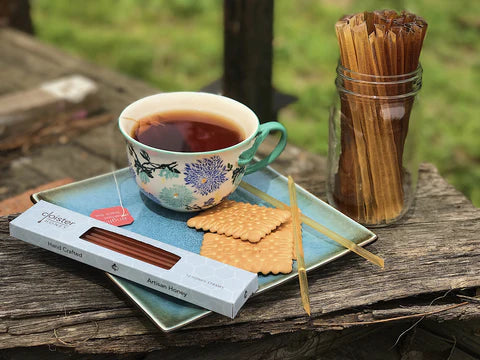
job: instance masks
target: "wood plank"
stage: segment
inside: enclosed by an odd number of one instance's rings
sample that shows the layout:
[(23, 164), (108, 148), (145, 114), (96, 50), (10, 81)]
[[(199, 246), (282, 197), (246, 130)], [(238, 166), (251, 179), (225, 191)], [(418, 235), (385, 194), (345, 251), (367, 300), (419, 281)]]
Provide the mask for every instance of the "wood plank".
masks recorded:
[(46, 147), (36, 148), (28, 155), (14, 161), (0, 179), (0, 186), (5, 187), (9, 190), (0, 196), (0, 200), (9, 196), (23, 192), (30, 188), (36, 187), (44, 183), (52, 181), (61, 178), (70, 177), (76, 180), (80, 180), (100, 174), (105, 173), (111, 170), (111, 162), (73, 144), (67, 144), (65, 145), (57, 144)]
[[(159, 92), (159, 90), (137, 80), (100, 67), (65, 53), (49, 45), (41, 43), (35, 39), (11, 29), (0, 29), (0, 78), (0, 95), (34, 87), (49, 80), (75, 73), (81, 74), (95, 81), (98, 86), (101, 103), (104, 109), (116, 117), (126, 105), (143, 96)], [(126, 158), (123, 139), (116, 128), (116, 120), (111, 123), (94, 129), (92, 134), (89, 132), (72, 140), (68, 145), (55, 145), (45, 152), (37, 147), (24, 154), (23, 158), (14, 162), (11, 166), (1, 169), (0, 187), (7, 190), (0, 195), (0, 199), (6, 198), (60, 177), (70, 176), (77, 180), (111, 171), (111, 145), (105, 142), (111, 136), (115, 148), (113, 159), (117, 167), (126, 167)], [(69, 175), (59, 175), (65, 172)]]
[[(72, 314), (62, 314), (46, 317), (41, 320), (18, 319), (6, 322), (13, 331), (4, 334), (0, 333), (0, 339), (6, 348), (15, 340), (15, 346), (31, 346), (45, 344), (61, 345), (53, 333), (64, 342), (75, 346), (76, 351), (83, 353), (120, 353), (152, 351), (175, 347), (206, 346), (220, 341), (224, 343), (237, 343), (247, 342), (251, 345), (256, 340), (267, 341), (271, 335), (286, 335), (288, 339), (290, 334), (311, 333), (321, 334), (323, 340), (336, 338), (346, 342), (345, 336), (352, 333), (357, 339), (368, 334), (367, 327), (353, 327), (345, 333), (344, 328), (334, 327), (319, 327), (307, 321), (288, 319), (284, 322), (276, 322), (267, 330), (264, 323), (242, 323), (231, 329), (227, 327), (215, 327), (186, 329), (172, 334), (161, 334), (149, 323), (138, 318), (133, 310), (125, 309), (117, 309), (109, 311), (95, 311), (91, 313)], [(368, 309), (357, 313), (356, 316), (368, 316)], [(401, 323), (404, 329), (408, 328), (416, 319), (408, 323)], [(462, 312), (451, 312), (448, 316), (461, 316)], [(445, 318), (431, 317), (437, 321), (445, 321)], [(417, 310), (426, 310), (428, 307), (413, 307)], [(292, 344), (292, 348), (298, 350), (302, 346)], [(370, 327), (371, 332), (376, 327)], [(291, 336), (292, 340), (298, 336)]]
[[(393, 326), (374, 328), (366, 326), (361, 333), (344, 331), (324, 333), (320, 336), (314, 331), (305, 331), (292, 334), (272, 335), (268, 336), (260, 342), (224, 343), (216, 343), (205, 346), (169, 347), (158, 350), (154, 350), (143, 355), (133, 352), (125, 352), (124, 348), (117, 339), (111, 339), (112, 347), (119, 344), (120, 348), (116, 352), (93, 354), (83, 354), (75, 353), (75, 358), (92, 360), (121, 359), (167, 360), (184, 358), (197, 360), (204, 359), (210, 359), (223, 360), (232, 359), (232, 353), (236, 358), (243, 359), (260, 360), (319, 358), (326, 360), (346, 359), (369, 360), (374, 356), (383, 360), (418, 359), (446, 359), (451, 355), (450, 359), (472, 360), (478, 358), (470, 353), (457, 338), (455, 345), (451, 337), (439, 336), (422, 327), (418, 327), (401, 338), (397, 346), (392, 347), (399, 335), (409, 324), (401, 324)], [(55, 344), (48, 347), (23, 348), (1, 352), (6, 360), (23, 359), (21, 360), (62, 359), (71, 358), (73, 351), (56, 349)], [(104, 343), (110, 339), (102, 339)]]
[[(204, 345), (216, 341), (252, 341), (269, 335), (308, 330), (321, 332), (341, 327), (337, 323), (371, 321), (397, 314), (400, 304), (408, 307), (402, 314), (422, 312), (433, 298), (432, 293), (440, 293), (450, 289), (480, 286), (478, 267), (480, 259), (480, 239), (476, 236), (480, 230), (480, 222), (471, 220), (478, 219), (479, 210), (469, 206), (452, 221), (448, 206), (441, 206), (436, 215), (438, 223), (407, 220), (402, 227), (378, 229), (380, 240), (368, 248), (386, 258), (386, 270), (377, 269), (354, 255), (349, 255), (309, 275), (312, 319), (305, 317), (300, 305), (297, 282), (291, 282), (251, 300), (234, 320), (216, 315), (203, 319), (176, 333), (158, 336), (157, 330), (140, 316), (135, 315), (109, 318), (96, 320), (100, 326), (99, 334), (76, 347), (77, 351), (92, 352), (92, 344), (99, 345), (98, 351), (124, 351), (128, 348), (143, 351), (172, 346)], [(92, 320), (100, 309), (125, 309), (126, 305), (99, 271), (8, 237), (6, 219), (2, 218), (0, 225), (1, 242), (0, 263), (5, 265), (0, 297), (5, 300), (0, 312), (0, 318), (7, 322), (7, 329), (17, 329), (15, 335), (6, 332), (0, 336), (1, 346), (8, 347), (18, 344), (59, 342), (51, 337), (53, 329), (59, 325), (58, 318), (66, 311), (83, 313), (75, 319), (80, 323), (72, 325), (67, 321), (67, 340), (77, 342), (92, 333)], [(449, 187), (428, 164), (421, 172), (420, 185), (424, 195), (425, 210), (414, 211), (414, 219), (427, 216), (428, 210), (456, 196), (437, 197), (427, 195), (436, 192), (437, 185)], [(440, 320), (478, 317), (480, 310), (478, 305), (470, 304), (459, 308), (436, 314), (431, 317)], [(37, 325), (39, 317), (51, 316), (42, 323), (42, 329), (51, 329), (37, 334), (35, 326), (21, 326), (18, 322), (27, 319)], [(397, 300), (428, 293), (431, 298), (419, 304)], [(381, 311), (372, 306), (391, 300), (396, 301), (394, 308)], [(109, 336), (120, 339), (116, 341), (102, 339)], [(428, 309), (439, 309), (439, 304)], [(51, 274), (47, 280), (43, 274)], [(326, 322), (334, 325), (318, 325)], [(451, 238), (457, 239), (453, 245)], [(26, 279), (24, 273), (31, 274)], [(51, 301), (59, 298), (63, 301)]]
[(480, 357), (480, 324), (478, 319), (465, 321), (461, 320), (449, 321), (439, 326), (439, 324), (429, 319), (422, 324), (422, 328), (438, 336), (452, 340), (456, 339), (457, 345), (470, 354), (474, 354), (478, 357)]
[(32, 206), (32, 202), (30, 198), (31, 194), (34, 193), (50, 189), (73, 182), (73, 179), (69, 178), (64, 178), (48, 183), (44, 184), (38, 187), (30, 189), (23, 193), (6, 199), (7, 200), (0, 201), (0, 216), (10, 215), (8, 214), (23, 212)]
[(40, 185), (55, 180), (50, 177), (39, 173), (28, 165), (32, 162), (31, 158), (25, 157), (19, 157), (11, 162), (9, 167), (6, 169), (0, 169), (2, 171), (2, 175), (0, 178), (0, 187), (2, 188), (2, 192), (0, 195), (0, 201), (14, 195), (19, 194)]
[[(32, 87), (47, 80), (56, 78), (74, 73), (79, 73), (95, 81), (99, 86), (104, 106), (112, 112), (119, 112), (132, 101), (144, 96), (159, 92), (159, 90), (152, 87), (143, 82), (102, 67), (66, 53), (57, 48), (39, 41), (20, 32), (10, 29), (0, 29), (0, 46), (1, 60), (3, 66), (0, 75), (8, 82), (15, 85), (10, 91), (25, 89)], [(24, 72), (20, 80), (13, 79), (15, 74), (9, 75), (11, 69), (22, 69)]]
[(84, 118), (89, 114), (98, 110), (100, 106), (98, 95), (98, 89), (95, 83), (86, 77), (76, 74), (45, 82), (34, 88), (26, 90), (13, 92), (0, 97), (0, 140), (0, 149), (10, 149), (4, 143), (22, 136), (32, 136), (44, 127), (54, 124), (61, 119), (72, 121), (79, 118)]

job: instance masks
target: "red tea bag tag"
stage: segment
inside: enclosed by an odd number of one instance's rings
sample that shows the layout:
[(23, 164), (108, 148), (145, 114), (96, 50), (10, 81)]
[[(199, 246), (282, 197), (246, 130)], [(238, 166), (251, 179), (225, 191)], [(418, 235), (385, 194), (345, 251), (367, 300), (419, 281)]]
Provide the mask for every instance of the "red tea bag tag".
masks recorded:
[(112, 207), (94, 210), (90, 215), (91, 217), (115, 226), (122, 226), (131, 224), (134, 220), (127, 208), (119, 206), (115, 206), (117, 207)]

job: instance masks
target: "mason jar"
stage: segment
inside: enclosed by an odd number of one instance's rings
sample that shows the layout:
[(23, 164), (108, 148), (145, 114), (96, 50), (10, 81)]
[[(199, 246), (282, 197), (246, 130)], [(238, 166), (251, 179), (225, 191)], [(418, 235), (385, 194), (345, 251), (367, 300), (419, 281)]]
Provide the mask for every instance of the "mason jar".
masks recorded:
[(327, 194), (328, 201), (336, 208), (358, 222), (370, 227), (385, 226), (398, 220), (406, 213), (413, 201), (417, 182), (419, 159), (415, 146), (419, 132), (418, 120), (415, 115), (415, 98), (422, 85), (422, 69), (420, 65), (415, 71), (401, 75), (381, 76), (353, 72), (339, 64), (337, 68), (336, 86), (338, 95), (330, 113), (329, 126), (329, 140)]

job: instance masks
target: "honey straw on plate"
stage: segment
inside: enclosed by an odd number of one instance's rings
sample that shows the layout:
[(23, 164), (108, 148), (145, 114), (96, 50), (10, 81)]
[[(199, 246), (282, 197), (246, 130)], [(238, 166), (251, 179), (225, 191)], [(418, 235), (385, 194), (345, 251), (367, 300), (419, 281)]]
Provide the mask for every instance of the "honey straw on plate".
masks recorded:
[[(338, 166), (339, 177), (333, 194), (337, 208), (356, 220), (367, 225), (374, 225), (390, 222), (398, 217), (404, 209), (405, 196), (404, 189), (405, 174), (402, 162), (413, 99), (409, 97), (401, 98), (396, 95), (409, 93), (411, 84), (407, 81), (419, 67), (419, 58), (428, 23), (422, 18), (406, 11), (400, 13), (390, 10), (364, 12), (344, 17), (336, 23), (335, 28), (340, 50), (340, 64), (339, 68), (347, 94), (341, 99), (342, 127), (341, 141), (342, 145)], [(389, 97), (395, 97), (395, 102), (400, 102), (404, 113), (400, 118), (392, 113), (395, 109), (393, 103), (389, 103)]]
[(292, 222), (294, 245), (298, 271), (301, 298), (304, 309), (309, 316), (311, 315), (310, 300), (309, 298), (308, 283), (306, 272), (306, 264), (305, 266), (302, 238), (302, 232), (297, 201), (295, 184), (292, 177), (288, 175), (288, 185), (290, 201), (290, 208), (292, 216)]
[[(341, 245), (372, 263), (384, 269), (384, 259), (372, 253), (350, 240), (345, 238), (332, 230), (303, 214), (300, 214), (301, 221), (307, 225)], [(249, 184), (242, 180), (239, 186), (249, 192), (268, 203), (280, 209), (289, 209), (288, 205), (273, 197), (250, 184)]]

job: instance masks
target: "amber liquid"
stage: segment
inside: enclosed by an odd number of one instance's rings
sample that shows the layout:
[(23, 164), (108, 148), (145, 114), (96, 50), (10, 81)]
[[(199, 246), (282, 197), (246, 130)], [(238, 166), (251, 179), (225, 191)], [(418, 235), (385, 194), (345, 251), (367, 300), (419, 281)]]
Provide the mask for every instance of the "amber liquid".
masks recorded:
[(159, 113), (147, 116), (139, 120), (132, 133), (132, 137), (143, 144), (159, 149), (180, 152), (202, 152), (218, 150), (232, 146), (244, 140), (244, 136), (243, 131), (230, 120), (221, 116), (209, 113), (194, 111), (170, 111), (172, 112)]

